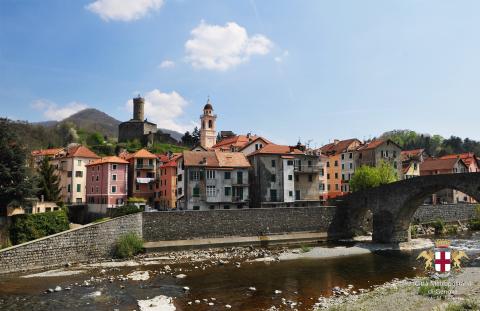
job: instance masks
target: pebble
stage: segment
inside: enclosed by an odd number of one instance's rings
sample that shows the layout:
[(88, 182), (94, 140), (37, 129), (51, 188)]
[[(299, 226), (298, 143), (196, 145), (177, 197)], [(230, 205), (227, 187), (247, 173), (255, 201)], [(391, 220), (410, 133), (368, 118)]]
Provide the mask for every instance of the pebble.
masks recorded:
[(231, 305), (227, 304), (225, 306), (226, 309), (230, 309), (233, 307)]
[(252, 286), (252, 287), (247, 288), (251, 291), (256, 291), (256, 288)]
[(182, 279), (187, 277), (187, 275), (183, 274), (179, 274), (175, 276), (177, 277), (176, 278)]
[(196, 303), (194, 304), (200, 304), (200, 302), (202, 301), (198, 300), (193, 301)]
[(187, 286), (186, 286), (184, 287), (183, 288), (184, 291), (188, 291), (191, 289)]
[(62, 289), (60, 286), (56, 286), (54, 290), (55, 292), (59, 292), (63, 290)]
[(280, 290), (275, 290), (274, 293), (276, 294), (280, 294), (283, 292)]

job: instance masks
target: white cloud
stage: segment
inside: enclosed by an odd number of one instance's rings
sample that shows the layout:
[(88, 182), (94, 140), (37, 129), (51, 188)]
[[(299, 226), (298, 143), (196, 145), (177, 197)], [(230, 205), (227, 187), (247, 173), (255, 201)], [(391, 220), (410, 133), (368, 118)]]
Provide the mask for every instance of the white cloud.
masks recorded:
[(228, 22), (225, 26), (215, 25), (210, 25), (202, 21), (198, 26), (191, 31), (191, 38), (185, 43), (186, 55), (186, 59), (193, 67), (214, 70), (225, 71), (249, 60), (252, 55), (265, 55), (269, 53), (273, 44), (265, 35), (257, 34), (249, 37), (245, 28), (234, 22)]
[(50, 120), (55, 120), (59, 121), (64, 119), (84, 109), (88, 108), (88, 105), (78, 102), (71, 102), (61, 107), (52, 101), (40, 99), (33, 102), (31, 106), (35, 109), (41, 111), (45, 119)]
[[(173, 91), (170, 93), (164, 93), (157, 89), (154, 89), (144, 95), (145, 101), (145, 117), (149, 120), (157, 124), (158, 128), (164, 128), (177, 131), (183, 133), (188, 130), (189, 131), (196, 125), (193, 121), (188, 124), (183, 124), (176, 120), (184, 114), (184, 108), (188, 105), (188, 101), (182, 97), (179, 93)], [(127, 108), (131, 113), (133, 110), (133, 100), (129, 100), (127, 103)]]
[(85, 8), (100, 16), (105, 21), (113, 20), (122, 21), (131, 21), (139, 19), (146, 15), (149, 10), (157, 10), (161, 8), (164, 2), (163, 0), (98, 0), (87, 5)]
[(164, 69), (169, 68), (173, 68), (175, 66), (175, 62), (170, 60), (164, 60), (164, 62), (163, 60), (159, 66), (159, 68)]
[(287, 58), (289, 54), (288, 50), (286, 50), (279, 56), (277, 56), (274, 58), (275, 62), (280, 63), (281, 63)]

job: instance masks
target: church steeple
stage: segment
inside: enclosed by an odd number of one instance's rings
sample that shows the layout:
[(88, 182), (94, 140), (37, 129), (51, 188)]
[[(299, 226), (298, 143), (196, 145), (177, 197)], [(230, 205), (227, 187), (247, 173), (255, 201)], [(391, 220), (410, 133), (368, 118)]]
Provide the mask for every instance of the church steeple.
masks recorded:
[(213, 107), (210, 101), (210, 97), (208, 97), (206, 105), (204, 106), (203, 113), (200, 118), (201, 122), (200, 139), (200, 145), (206, 149), (210, 148), (216, 144), (216, 120), (217, 116), (213, 114)]

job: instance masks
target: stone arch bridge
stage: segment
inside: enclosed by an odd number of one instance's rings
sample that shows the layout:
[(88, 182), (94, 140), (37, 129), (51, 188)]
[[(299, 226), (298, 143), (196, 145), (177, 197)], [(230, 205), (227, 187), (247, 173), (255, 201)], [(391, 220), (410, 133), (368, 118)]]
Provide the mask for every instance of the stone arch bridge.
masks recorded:
[(480, 173), (459, 173), (457, 174), (445, 174), (421, 176), (384, 185), (350, 194), (339, 199), (336, 203), (343, 211), (335, 222), (335, 226), (343, 231), (348, 236), (352, 236), (362, 228), (363, 221), (369, 211), (373, 214), (373, 241), (380, 243), (393, 243), (409, 241), (410, 237), (409, 227), (415, 211), (420, 207), (427, 197), (438, 191), (448, 188), (458, 190), (472, 197), (480, 203)]

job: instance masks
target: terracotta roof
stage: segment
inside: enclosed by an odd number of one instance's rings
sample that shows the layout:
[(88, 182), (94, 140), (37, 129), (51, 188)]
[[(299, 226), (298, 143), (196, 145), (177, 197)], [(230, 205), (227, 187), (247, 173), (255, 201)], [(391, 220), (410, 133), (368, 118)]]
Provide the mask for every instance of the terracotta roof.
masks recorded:
[(401, 153), (401, 157), (402, 161), (408, 160), (411, 158), (419, 158), (422, 154), (424, 151), (424, 149), (414, 149), (412, 150), (402, 150)]
[(325, 145), (320, 148), (320, 151), (325, 154), (332, 155), (338, 154), (350, 150), (350, 145), (355, 142), (361, 143), (358, 139), (354, 138), (352, 139), (343, 140)]
[(357, 149), (357, 150), (361, 151), (362, 150), (369, 150), (374, 149), (385, 143), (390, 143), (395, 145), (401, 149), (401, 147), (390, 139), (382, 140), (384, 139), (377, 139), (375, 140), (374, 140), (364, 144)]
[(442, 159), (440, 158), (429, 158), (420, 164), (420, 171), (447, 170), (453, 170), (454, 167), (457, 162), (457, 161), (461, 161), (464, 165), (464, 163), (461, 159), (455, 158)]
[(226, 138), (222, 140), (213, 146), (212, 149), (228, 149), (232, 146), (241, 148), (253, 140), (257, 139), (258, 137), (259, 136), (251, 135), (250, 136), (244, 135), (237, 135), (235, 136)]
[(136, 152), (132, 154), (122, 154), (122, 158), (123, 157), (127, 160), (134, 158), (144, 158), (155, 159), (158, 157), (145, 149), (141, 149)]
[(300, 150), (295, 148), (294, 146), (290, 146), (273, 144), (269, 144), (260, 149), (255, 151), (248, 156), (250, 156), (258, 154), (277, 154), (281, 155), (300, 154), (304, 154), (304, 152)]
[(243, 146), (240, 150), (242, 150), (246, 148), (252, 144), (253, 144), (259, 140), (263, 140), (266, 144), (272, 144), (272, 142), (263, 137), (259, 136), (254, 136), (257, 137), (244, 145)]
[(93, 158), (100, 158), (98, 155), (93, 152), (88, 148), (82, 145), (77, 146), (73, 147), (72, 147), (68, 149), (67, 150), (65, 157), (74, 157)]
[(63, 148), (53, 148), (49, 149), (45, 149), (37, 150), (33, 150), (31, 153), (32, 156), (54, 156), (60, 152), (63, 151)]
[(102, 164), (107, 163), (127, 164), (129, 164), (129, 162), (119, 157), (115, 156), (109, 156), (107, 157), (103, 157), (92, 162), (86, 165), (87, 166)]
[(183, 155), (180, 153), (174, 153), (172, 157), (168, 160), (166, 161), (162, 161), (163, 163), (161, 167), (176, 167), (177, 165), (177, 160)]
[(184, 166), (195, 166), (218, 167), (222, 168), (233, 167), (250, 167), (250, 165), (244, 154), (239, 152), (222, 152), (217, 150), (215, 151), (201, 151), (197, 152), (191, 151), (184, 151), (183, 155), (184, 161)]
[(440, 159), (452, 159), (459, 158), (463, 160), (467, 166), (469, 166), (476, 161), (477, 161), (476, 155), (472, 152), (468, 152), (468, 153), (457, 154), (447, 155), (440, 157)]

